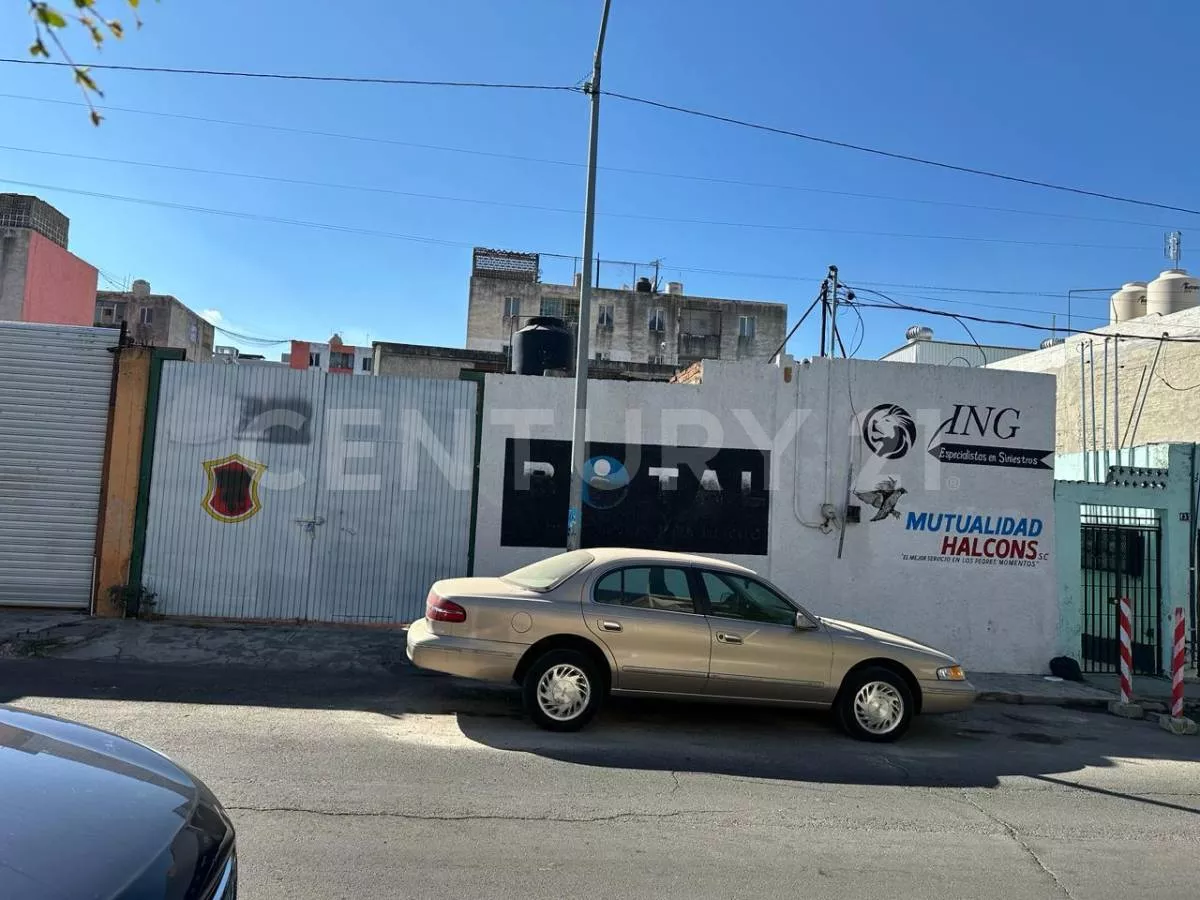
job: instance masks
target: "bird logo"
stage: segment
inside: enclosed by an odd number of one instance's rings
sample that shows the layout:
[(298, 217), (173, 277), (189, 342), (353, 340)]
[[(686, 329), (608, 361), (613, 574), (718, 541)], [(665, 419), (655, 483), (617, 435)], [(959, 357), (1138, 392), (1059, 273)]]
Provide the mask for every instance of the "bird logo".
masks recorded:
[(896, 518), (900, 518), (900, 514), (895, 508), (900, 498), (907, 493), (906, 489), (897, 486), (896, 478), (889, 478), (877, 485), (874, 491), (854, 492), (856, 496), (866, 504), (876, 509), (876, 513), (870, 521), (874, 522), (885, 520), (889, 515)]
[(907, 410), (895, 404), (885, 403), (872, 408), (864, 418), (862, 428), (863, 438), (868, 447), (875, 455), (885, 459), (897, 459), (903, 457), (916, 441), (916, 428), (914, 420)]

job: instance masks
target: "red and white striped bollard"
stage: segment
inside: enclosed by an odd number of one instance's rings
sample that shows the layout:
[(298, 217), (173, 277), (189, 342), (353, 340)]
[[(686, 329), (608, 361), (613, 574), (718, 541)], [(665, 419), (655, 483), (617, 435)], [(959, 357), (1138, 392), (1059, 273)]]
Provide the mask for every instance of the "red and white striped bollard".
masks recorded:
[(1131, 605), (1130, 599), (1122, 596), (1119, 600), (1120, 676), (1120, 704), (1130, 704), (1132, 697), (1131, 673), (1132, 669)]
[(1182, 607), (1176, 607), (1173, 651), (1172, 656), (1172, 699), (1171, 714), (1173, 718), (1178, 719), (1183, 718), (1184, 694), (1185, 635), (1184, 611)]

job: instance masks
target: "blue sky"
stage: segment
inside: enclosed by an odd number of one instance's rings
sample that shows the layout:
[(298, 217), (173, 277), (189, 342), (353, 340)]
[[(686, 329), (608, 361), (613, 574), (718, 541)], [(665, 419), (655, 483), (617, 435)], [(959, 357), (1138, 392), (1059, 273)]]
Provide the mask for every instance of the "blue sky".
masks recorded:
[[(0, 189), (36, 192), (71, 216), (72, 249), (116, 280), (143, 277), (198, 310), (218, 310), (226, 326), (261, 337), (323, 340), (336, 329), (351, 343), (369, 339), (463, 345), (471, 244), (571, 254), (579, 253), (588, 111), (583, 95), (263, 81), (97, 71), (111, 106), (173, 114), (165, 117), (107, 109), (104, 126), (93, 129), (64, 70), (4, 65), (0, 94), (0, 177), (9, 180), (433, 239), (433, 243), (233, 218), (0, 183)], [(615, 0), (604, 69), (607, 89), (917, 155), (1193, 208), (1200, 206), (1194, 53), (1171, 36), (1200, 33), (1200, 6), (1081, 0), (950, 3)], [(664, 260), (664, 277), (684, 281), (688, 293), (786, 301), (798, 317), (831, 262), (847, 281), (1025, 292), (989, 294), (883, 287), (898, 300), (980, 315), (1043, 323), (1066, 310), (1065, 291), (1151, 278), (1162, 267), (1163, 229), (1181, 228), (1187, 265), (1193, 216), (1050, 192), (763, 134), (609, 99), (603, 108), (596, 249), (604, 260)], [(308, 1), (165, 0), (144, 6), (145, 28), (95, 55), (72, 28), (77, 58), (123, 64), (572, 85), (589, 73), (599, 0), (364, 2), (348, 6)], [(863, 310), (867, 327), (860, 354), (874, 356), (898, 344), (907, 324), (927, 321), (941, 337), (962, 338), (959, 324), (906, 311)], [(56, 156), (52, 152), (356, 186), (367, 190), (287, 184)], [(28, 42), (24, 3), (0, 6), (4, 56), (24, 56)], [(972, 328), (982, 342), (1032, 344), (1043, 334), (980, 324)], [(217, 124), (180, 115), (360, 136), (362, 140)], [(1076, 325), (1097, 325), (1106, 301), (1076, 297)], [(763, 183), (760, 187), (619, 172), (614, 168)], [(799, 355), (816, 351), (816, 329), (803, 328), (790, 348)], [(572, 263), (546, 260), (546, 280), (569, 280)], [(758, 228), (638, 219), (629, 215), (774, 226)], [(882, 236), (878, 232), (998, 239), (1017, 243)], [(628, 282), (631, 272), (605, 265), (602, 283)], [(884, 195), (939, 203), (870, 199), (827, 192)], [(974, 208), (981, 206), (1051, 213), (1050, 217)], [(403, 194), (433, 194), (487, 203), (426, 199)], [(560, 164), (481, 156), (514, 154)]]

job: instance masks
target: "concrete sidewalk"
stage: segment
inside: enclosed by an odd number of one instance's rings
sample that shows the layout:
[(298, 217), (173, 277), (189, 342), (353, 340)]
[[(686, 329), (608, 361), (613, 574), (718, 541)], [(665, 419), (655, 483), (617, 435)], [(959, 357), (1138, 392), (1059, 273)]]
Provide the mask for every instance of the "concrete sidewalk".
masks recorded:
[(284, 671), (323, 670), (332, 672), (385, 673), (406, 662), (404, 631), (397, 627), (355, 627), (309, 623), (285, 624), (260, 624), (174, 619), (152, 621), (79, 617), (18, 621), (7, 612), (0, 612), (0, 657), (46, 657), (59, 659), (197, 666), (227, 666)]
[[(91, 618), (78, 613), (0, 611), (0, 657), (46, 657), (59, 659), (197, 666), (224, 666), (281, 671), (319, 670), (349, 673), (390, 673), (406, 665), (404, 631), (398, 627), (343, 626), (312, 623), (261, 624), (175, 619), (151, 621)], [(1019, 675), (970, 672), (969, 677), (980, 693), (980, 701), (1103, 709), (1116, 695), (1116, 687), (1097, 675), (1085, 683), (1068, 682), (1037, 674)], [(1152, 712), (1166, 709), (1162, 702), (1169, 694), (1169, 681), (1145, 678), (1136, 680), (1134, 689), (1145, 694)], [(1200, 685), (1189, 687), (1192, 708), (1200, 698)]]

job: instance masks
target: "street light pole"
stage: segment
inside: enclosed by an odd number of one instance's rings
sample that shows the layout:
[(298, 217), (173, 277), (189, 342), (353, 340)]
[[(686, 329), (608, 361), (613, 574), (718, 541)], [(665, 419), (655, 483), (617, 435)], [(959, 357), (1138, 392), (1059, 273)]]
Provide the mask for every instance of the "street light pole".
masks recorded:
[(590, 118), (588, 164), (579, 308), (576, 346), (575, 399), (571, 461), (571, 473), (567, 530), (567, 550), (575, 550), (581, 547), (583, 480), (587, 410), (587, 378), (588, 374), (593, 251), (602, 57), (611, 1), (605, 0), (595, 53), (591, 81), (584, 87), (590, 98)]

